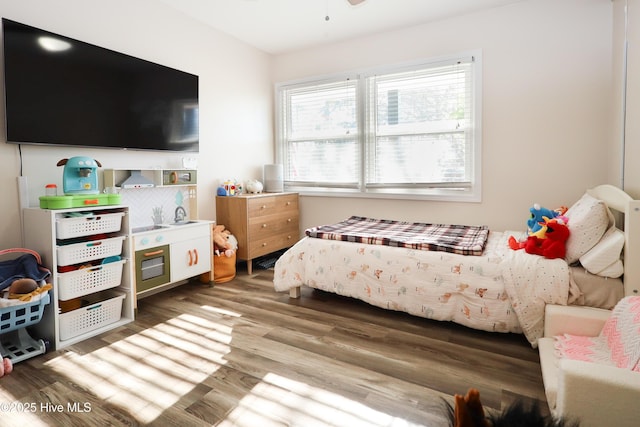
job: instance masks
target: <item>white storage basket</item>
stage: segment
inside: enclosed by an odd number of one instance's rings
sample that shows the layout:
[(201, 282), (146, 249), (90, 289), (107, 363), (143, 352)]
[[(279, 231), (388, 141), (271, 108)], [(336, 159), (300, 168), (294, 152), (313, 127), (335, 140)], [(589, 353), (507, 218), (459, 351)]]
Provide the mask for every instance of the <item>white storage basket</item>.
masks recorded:
[(58, 299), (65, 301), (78, 297), (119, 286), (121, 284), (123, 267), (127, 260), (122, 260), (65, 273), (58, 274)]
[(59, 330), (60, 340), (67, 340), (116, 322), (121, 318), (122, 308), (125, 294), (112, 291), (106, 291), (99, 294), (95, 294), (91, 296), (95, 301), (86, 306), (59, 315)]
[(85, 236), (102, 233), (118, 232), (121, 228), (122, 219), (124, 215), (124, 211), (106, 214), (72, 218), (60, 218), (56, 220), (56, 236), (60, 239), (65, 239)]
[(95, 260), (112, 256), (117, 256), (121, 254), (125, 235), (111, 238), (84, 242), (56, 247), (57, 253), (57, 266), (65, 266), (82, 263), (88, 261)]

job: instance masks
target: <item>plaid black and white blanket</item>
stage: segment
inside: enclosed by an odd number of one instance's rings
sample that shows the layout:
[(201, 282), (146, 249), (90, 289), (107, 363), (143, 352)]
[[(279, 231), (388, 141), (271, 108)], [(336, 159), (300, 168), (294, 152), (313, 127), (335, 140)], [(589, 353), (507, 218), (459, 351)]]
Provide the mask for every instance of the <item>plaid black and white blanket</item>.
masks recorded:
[(365, 217), (353, 216), (338, 223), (310, 228), (305, 231), (307, 236), (315, 238), (400, 247), (430, 251), (442, 251), (464, 255), (481, 255), (487, 242), (489, 231), (488, 226), (476, 226), (416, 223), (388, 220), (382, 220)]

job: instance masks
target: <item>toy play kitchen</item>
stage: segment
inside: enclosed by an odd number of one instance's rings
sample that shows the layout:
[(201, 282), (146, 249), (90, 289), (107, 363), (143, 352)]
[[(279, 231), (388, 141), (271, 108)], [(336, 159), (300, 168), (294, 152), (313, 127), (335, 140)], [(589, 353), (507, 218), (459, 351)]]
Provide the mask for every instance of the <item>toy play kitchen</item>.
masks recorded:
[(75, 156), (77, 157), (66, 158), (59, 161), (56, 166), (64, 166), (63, 173), (63, 189), (64, 195), (50, 194), (55, 191), (55, 187), (51, 186), (47, 186), (47, 195), (40, 197), (40, 208), (47, 209), (62, 209), (89, 206), (112, 205), (116, 205), (120, 203), (121, 199), (119, 194), (100, 194), (98, 183), (98, 178), (97, 169), (102, 166), (99, 161), (89, 157), (83, 156)]

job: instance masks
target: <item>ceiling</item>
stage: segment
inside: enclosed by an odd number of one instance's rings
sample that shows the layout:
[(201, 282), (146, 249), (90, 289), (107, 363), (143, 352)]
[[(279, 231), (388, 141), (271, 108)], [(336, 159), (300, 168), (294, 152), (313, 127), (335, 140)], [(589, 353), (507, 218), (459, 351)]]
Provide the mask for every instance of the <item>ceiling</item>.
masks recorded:
[(268, 53), (279, 54), (319, 45), (380, 32), (388, 31), (518, 2), (524, 0), (367, 0), (354, 7), (346, 0), (158, 0), (192, 18), (230, 35)]

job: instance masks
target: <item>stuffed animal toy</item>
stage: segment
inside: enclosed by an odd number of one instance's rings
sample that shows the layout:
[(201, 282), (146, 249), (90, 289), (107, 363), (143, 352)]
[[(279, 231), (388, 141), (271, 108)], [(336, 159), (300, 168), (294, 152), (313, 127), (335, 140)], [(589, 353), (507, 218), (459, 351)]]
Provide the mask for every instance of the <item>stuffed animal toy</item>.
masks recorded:
[(7, 358), (3, 358), (1, 363), (0, 364), (0, 377), (2, 377), (11, 373), (13, 369), (13, 365), (11, 359)]
[[(238, 248), (238, 243), (237, 239), (233, 234), (229, 234), (227, 239), (228, 241), (228, 245), (230, 246), (230, 250), (233, 252), (235, 252)], [(228, 256), (232, 256), (227, 254), (229, 250), (227, 250), (225, 254)]]
[(544, 224), (544, 217), (552, 219), (559, 215), (557, 211), (542, 207), (536, 203), (530, 209), (530, 217), (527, 222), (528, 234), (531, 235), (539, 231), (542, 226), (541, 224)]
[(13, 281), (5, 291), (0, 291), (0, 297), (10, 299), (18, 299), (25, 302), (31, 301), (32, 297), (52, 289), (52, 285), (47, 283), (39, 286), (37, 282), (30, 278), (20, 278)]
[(11, 294), (12, 295), (18, 295), (27, 294), (37, 289), (38, 285), (36, 281), (30, 278), (21, 278), (12, 282), (9, 288), (10, 298), (12, 298)]
[(490, 425), (487, 419), (486, 419), (483, 407), (479, 397), (479, 391), (476, 389), (469, 389), (466, 395), (464, 396), (457, 394), (454, 395), (455, 408), (454, 411), (454, 427), (477, 427), (475, 426), (489, 427)]
[[(530, 210), (530, 217), (527, 221), (527, 236), (534, 236), (539, 239), (545, 239), (547, 230), (546, 227), (546, 221), (556, 218), (567, 224), (568, 219), (564, 214), (568, 208), (564, 206), (552, 210), (542, 207), (538, 204), (535, 204)], [(512, 235), (507, 242), (512, 250), (517, 250), (525, 248), (527, 240), (518, 241)]]
[(218, 256), (224, 254), (228, 257), (232, 257), (235, 252), (237, 248), (237, 239), (233, 236), (229, 230), (225, 229), (225, 225), (215, 225), (213, 231), (214, 253)]
[(524, 247), (525, 251), (530, 254), (534, 254), (543, 256), (549, 259), (564, 258), (566, 254), (566, 243), (570, 234), (569, 228), (564, 224), (562, 220), (556, 218), (550, 219), (545, 217), (542, 226), (546, 228), (545, 238), (543, 239), (533, 235), (528, 237)]
[(579, 427), (578, 421), (561, 418), (557, 418), (551, 415), (545, 415), (541, 410), (539, 403), (536, 401), (530, 405), (526, 405), (522, 400), (517, 400), (510, 405), (500, 413), (491, 413), (485, 414), (483, 406), (480, 400), (478, 389), (470, 389), (465, 396), (456, 394), (454, 397), (455, 406), (453, 409), (447, 402), (447, 409), (451, 427), (511, 427), (515, 426), (538, 427)]

